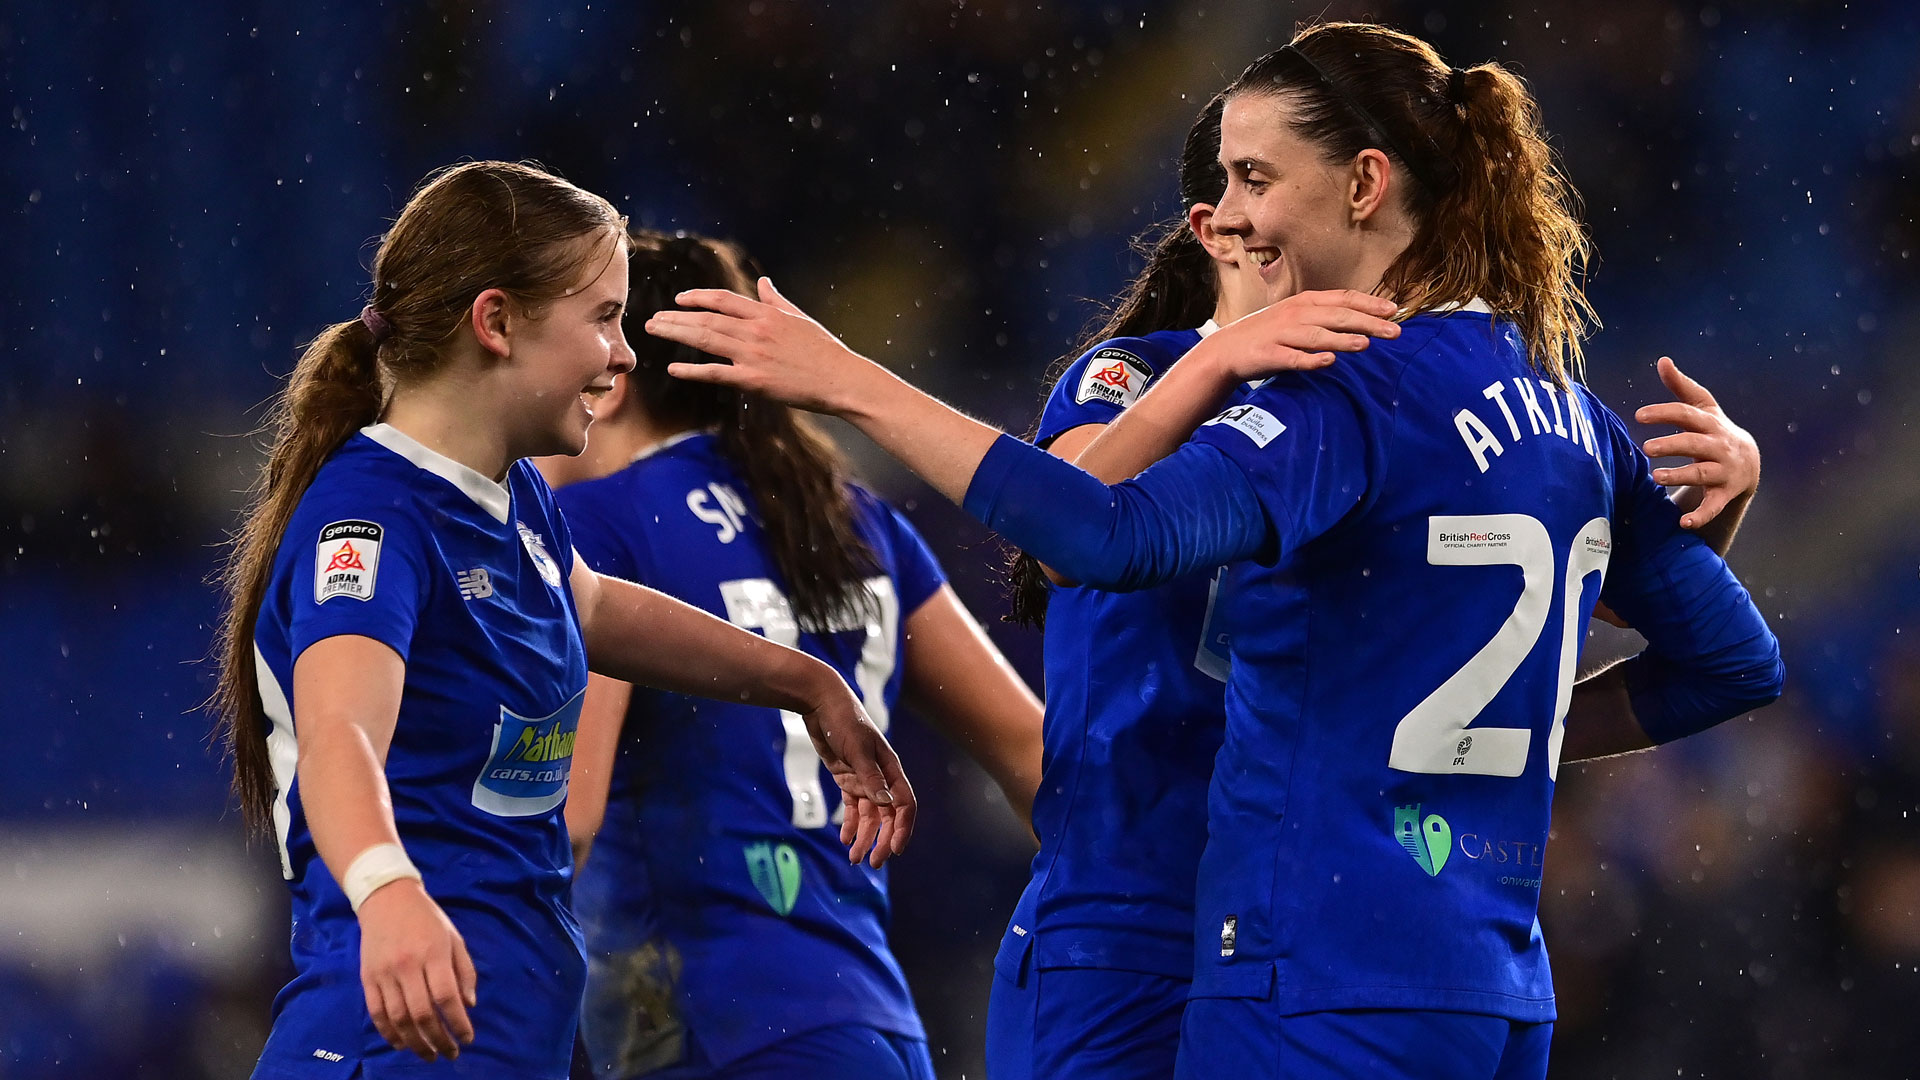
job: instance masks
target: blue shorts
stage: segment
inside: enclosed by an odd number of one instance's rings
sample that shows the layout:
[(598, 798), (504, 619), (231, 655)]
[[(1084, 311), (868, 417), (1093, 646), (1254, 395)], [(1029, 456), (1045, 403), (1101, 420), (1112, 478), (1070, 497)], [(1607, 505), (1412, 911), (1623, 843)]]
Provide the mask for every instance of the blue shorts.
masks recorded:
[[(718, 1067), (700, 1049), (696, 1033), (687, 1038), (685, 1061), (643, 1075), (645, 1080), (845, 1080), (853, 1076), (866, 1080), (936, 1080), (926, 1041), (866, 1027), (841, 1025), (801, 1033)], [(576, 1055), (575, 1078), (612, 1076), (590, 1068), (583, 1053)]]
[(1062, 968), (1036, 970), (1023, 966), (1018, 979), (996, 970), (987, 1016), (987, 1078), (995, 1080), (1164, 1080), (1172, 1074), (1190, 982), (1186, 979), (1106, 969)]
[(1544, 1080), (1553, 1023), (1523, 1023), (1481, 1014), (1404, 1010), (1333, 1011), (1277, 1016), (1271, 1002), (1243, 998), (1195, 997), (1189, 1004), (1183, 1025), (1176, 1076), (1180, 1080), (1208, 1080), (1228, 1076), (1249, 1080)]

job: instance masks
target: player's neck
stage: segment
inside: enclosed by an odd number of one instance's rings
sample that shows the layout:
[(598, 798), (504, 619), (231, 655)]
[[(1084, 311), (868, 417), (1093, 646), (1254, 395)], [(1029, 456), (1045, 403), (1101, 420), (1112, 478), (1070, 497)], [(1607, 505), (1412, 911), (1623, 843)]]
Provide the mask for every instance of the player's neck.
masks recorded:
[(485, 394), (470, 387), (460, 390), (461, 396), (454, 396), (454, 387), (444, 382), (396, 388), (381, 419), (429, 449), (498, 482), (502, 482), (511, 463), (519, 456), (508, 443), (510, 437), (504, 424), (487, 420), (487, 409), (475, 407)]

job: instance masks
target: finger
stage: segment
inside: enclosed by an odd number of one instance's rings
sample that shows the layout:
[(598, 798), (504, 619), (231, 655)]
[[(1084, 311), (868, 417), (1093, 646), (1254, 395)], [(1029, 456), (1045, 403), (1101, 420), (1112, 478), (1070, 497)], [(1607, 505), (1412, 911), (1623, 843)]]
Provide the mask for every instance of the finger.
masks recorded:
[(457, 1046), (436, 1012), (425, 969), (417, 969), (402, 974), (399, 980), (409, 1024), (425, 1051), (423, 1055), (429, 1061), (457, 1052)]
[(1657, 369), (1663, 383), (1680, 401), (1704, 408), (1714, 407), (1716, 402), (1711, 392), (1701, 384), (1684, 374), (1670, 357), (1662, 356), (1657, 363)]
[(760, 296), (763, 302), (789, 314), (807, 318), (805, 313), (781, 294), (776, 288), (769, 277), (762, 276), (759, 280), (758, 285)]
[(1704, 488), (1724, 484), (1726, 473), (1725, 466), (1713, 461), (1701, 461), (1678, 467), (1654, 469), (1651, 474), (1657, 483), (1667, 487), (1698, 486)]
[(849, 852), (849, 862), (856, 865), (870, 851), (879, 829), (879, 807), (869, 800), (862, 798), (857, 801), (859, 812), (859, 824), (854, 843)]
[(1323, 306), (1309, 309), (1301, 314), (1301, 321), (1331, 330), (1368, 335), (1375, 338), (1395, 338), (1401, 334), (1401, 324), (1361, 311), (1345, 307)]
[(731, 318), (746, 319), (764, 314), (766, 305), (728, 289), (716, 288), (704, 288), (683, 291), (675, 296), (675, 302), (684, 308), (702, 309), (711, 312), (716, 312)]
[(850, 798), (843, 793), (840, 835), (840, 843), (851, 850), (858, 826), (857, 800)]
[(1390, 316), (1398, 311), (1398, 304), (1391, 299), (1355, 290), (1321, 290), (1298, 294), (1308, 304), (1315, 306), (1340, 306), (1354, 309), (1383, 317)]
[(677, 362), (668, 364), (667, 371), (670, 377), (685, 381), (723, 385), (745, 390), (752, 388), (748, 385), (751, 376), (742, 368), (724, 363), (698, 363)]
[(1649, 440), (1642, 447), (1649, 458), (1681, 456), (1704, 460), (1719, 460), (1722, 443), (1712, 436), (1691, 432), (1682, 432)]
[(390, 976), (382, 981), (383, 995), (387, 1003), (389, 1019), (402, 1049), (409, 1050), (425, 1060), (432, 1061), (436, 1056), (415, 1025), (407, 1000), (407, 995), (401, 979)]
[(741, 320), (725, 315), (702, 312), (660, 311), (649, 317), (644, 327), (649, 335), (689, 346), (701, 352), (732, 359), (744, 343)]
[(894, 828), (895, 815), (894, 808), (882, 806), (879, 810), (879, 827), (874, 844), (868, 855), (868, 863), (870, 867), (877, 870), (883, 867), (893, 853), (891, 845)]
[(917, 798), (900, 760), (889, 744), (879, 762), (887, 779), (889, 792), (892, 798), (892, 830), (891, 841), (893, 854), (904, 853), (910, 840), (917, 817)]
[(450, 956), (446, 960), (429, 965), (425, 973), (427, 988), (442, 1023), (455, 1041), (446, 1051), (450, 1057), (457, 1057), (459, 1044), (470, 1044), (475, 1036), (465, 1005), (465, 997), (457, 977), (453, 960)]
[(1328, 351), (1347, 352), (1363, 351), (1372, 344), (1373, 338), (1361, 333), (1341, 333), (1308, 323), (1285, 327), (1274, 337), (1281, 346), (1296, 350), (1303, 354)]
[(1706, 432), (1718, 430), (1722, 425), (1718, 416), (1695, 406), (1679, 402), (1670, 402), (1640, 407), (1634, 415), (1637, 422), (1648, 425), (1667, 424), (1691, 431)]
[(1732, 499), (1732, 494), (1723, 486), (1706, 489), (1700, 504), (1696, 509), (1684, 515), (1681, 520), (1682, 526), (1689, 529), (1698, 529), (1714, 520)]
[(363, 987), (370, 1016), (377, 1032), (388, 1044), (396, 1049), (403, 1049), (404, 1045), (392, 1021), (390, 1012), (380, 983), (363, 977)]
[(468, 1008), (477, 1006), (477, 972), (463, 939), (456, 935), (454, 944), (453, 959), (462, 999)]

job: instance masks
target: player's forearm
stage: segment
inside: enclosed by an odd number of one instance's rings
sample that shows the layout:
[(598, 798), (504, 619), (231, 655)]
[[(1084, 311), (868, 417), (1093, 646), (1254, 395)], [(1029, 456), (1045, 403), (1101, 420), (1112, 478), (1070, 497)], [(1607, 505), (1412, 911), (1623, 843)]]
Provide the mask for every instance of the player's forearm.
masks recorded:
[(358, 855), (377, 844), (400, 844), (388, 787), (380, 757), (363, 730), (349, 720), (315, 715), (302, 718), (299, 746), (298, 778), (303, 812), (320, 858), (343, 888), (346, 871)]
[(1175, 451), (1206, 420), (1218, 414), (1232, 394), (1234, 379), (1213, 362), (1213, 355), (1204, 342), (1174, 364), (1139, 401), (1104, 428), (1086, 449), (1072, 459), (1079, 467), (1109, 484), (1132, 478)]
[(1616, 664), (1575, 685), (1571, 696), (1560, 760), (1574, 762), (1619, 755), (1649, 748), (1654, 744), (1638, 724), (1620, 667)]
[(965, 415), (875, 364), (868, 375), (851, 385), (835, 411), (949, 500), (960, 504), (983, 456), (1002, 432)]
[(673, 692), (797, 712), (809, 712), (845, 685), (830, 667), (799, 651), (775, 643), (657, 591), (617, 579), (601, 577), (591, 620), (582, 619), (591, 670), (614, 679)]
[(944, 587), (910, 616), (905, 626), (906, 696), (912, 708), (974, 759), (1001, 789), (1021, 820), (1030, 824), (1033, 798), (1040, 779), (1042, 751), (1042, 705), (987, 637), (949, 588)]

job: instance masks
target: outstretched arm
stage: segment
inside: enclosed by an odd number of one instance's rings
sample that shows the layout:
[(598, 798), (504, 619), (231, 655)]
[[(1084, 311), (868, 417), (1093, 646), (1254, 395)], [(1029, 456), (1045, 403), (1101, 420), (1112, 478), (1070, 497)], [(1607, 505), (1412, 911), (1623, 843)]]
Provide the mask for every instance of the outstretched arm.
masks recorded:
[[(694, 311), (660, 311), (648, 320), (646, 332), (728, 360), (729, 364), (673, 364), (668, 373), (687, 380), (719, 383), (848, 420), (951, 501), (961, 502), (980, 462), (1000, 432), (937, 401), (852, 350), (784, 298), (763, 277), (760, 302), (723, 290), (692, 290), (675, 299)], [(1175, 394), (1166, 417), (1156, 420), (1160, 407), (1150, 410), (1145, 429), (1159, 430), (1146, 452), (1127, 452), (1137, 472), (1175, 447), (1212, 413), (1203, 410), (1210, 387), (1288, 367), (1318, 366), (1330, 361), (1333, 353), (1364, 349), (1368, 332), (1397, 333), (1399, 328), (1348, 302), (1392, 305), (1354, 292), (1297, 296), (1278, 312), (1233, 324), (1250, 323), (1214, 350), (1227, 360), (1200, 366), (1192, 395)], [(1194, 414), (1183, 432), (1177, 429), (1190, 413)], [(1130, 411), (1142, 409), (1154, 390)], [(1104, 466), (1097, 475), (1114, 477)]]
[(906, 848), (917, 806), (896, 754), (867, 716), (844, 681), (831, 667), (800, 651), (782, 646), (659, 592), (625, 581), (596, 574), (576, 557), (571, 583), (590, 666), (602, 675), (671, 691), (800, 713), (820, 755), (839, 787), (849, 808), (841, 834), (855, 862), (864, 854), (875, 867)]

